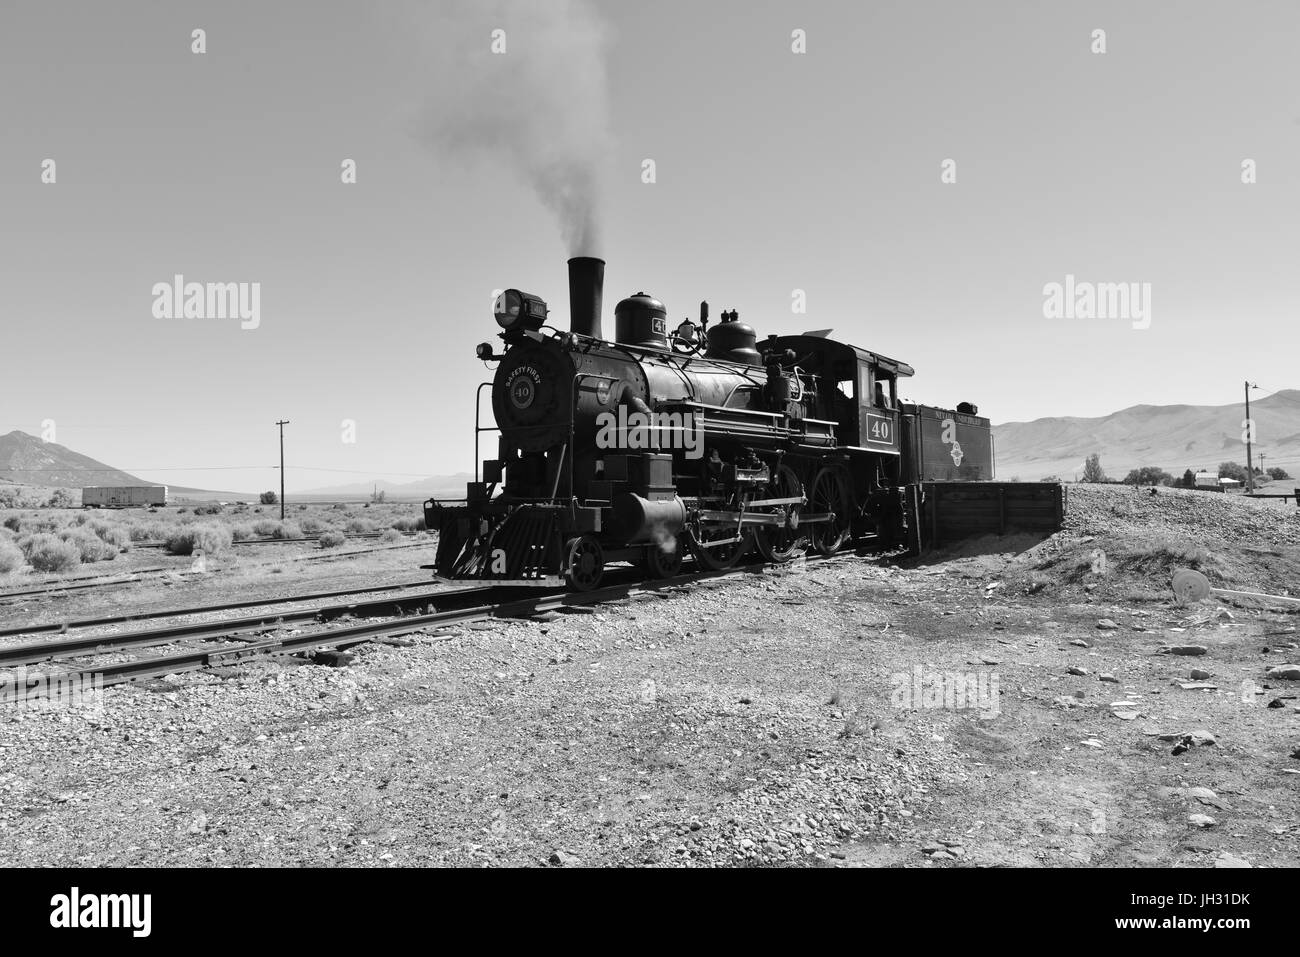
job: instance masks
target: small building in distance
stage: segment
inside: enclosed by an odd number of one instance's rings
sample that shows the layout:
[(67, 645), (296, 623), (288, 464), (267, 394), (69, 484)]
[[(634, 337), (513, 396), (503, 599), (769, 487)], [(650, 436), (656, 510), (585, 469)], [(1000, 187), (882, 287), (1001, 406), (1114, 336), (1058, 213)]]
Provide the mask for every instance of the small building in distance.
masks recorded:
[(1236, 488), (1242, 485), (1241, 481), (1221, 476), (1214, 472), (1203, 471), (1195, 473), (1195, 488), (1205, 490), (1222, 492), (1229, 488)]
[(154, 506), (166, 505), (168, 486), (101, 486), (82, 488), (82, 507), (115, 508)]

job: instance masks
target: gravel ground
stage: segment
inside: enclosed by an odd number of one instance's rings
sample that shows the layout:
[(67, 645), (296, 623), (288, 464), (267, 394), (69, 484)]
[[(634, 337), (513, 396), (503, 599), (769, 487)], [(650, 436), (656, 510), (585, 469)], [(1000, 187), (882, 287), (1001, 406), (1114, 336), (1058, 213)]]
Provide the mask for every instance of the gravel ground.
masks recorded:
[[(333, 669), (289, 658), (106, 690), (101, 707), (0, 713), (0, 863), (47, 865), (798, 865), (802, 866), (1139, 865), (1294, 866), (1299, 860), (1300, 684), (1269, 675), (1269, 667), (1300, 663), (1293, 612), (1260, 602), (1176, 608), (1168, 596), (1169, 549), (1204, 548), (1206, 569), (1218, 562), (1276, 585), (1294, 526), (1288, 513), (1245, 513), (1261, 503), (1217, 501), (1138, 508), (1131, 490), (1072, 490), (1071, 528), (1041, 544), (1007, 540), (906, 567), (853, 557), (730, 578), (539, 621), (495, 620), (358, 648), (351, 664)], [(967, 701), (929, 692), (955, 676), (971, 683)], [(1201, 646), (1199, 657), (1167, 653), (1180, 645)], [(1113, 556), (1094, 572), (1099, 544)]]

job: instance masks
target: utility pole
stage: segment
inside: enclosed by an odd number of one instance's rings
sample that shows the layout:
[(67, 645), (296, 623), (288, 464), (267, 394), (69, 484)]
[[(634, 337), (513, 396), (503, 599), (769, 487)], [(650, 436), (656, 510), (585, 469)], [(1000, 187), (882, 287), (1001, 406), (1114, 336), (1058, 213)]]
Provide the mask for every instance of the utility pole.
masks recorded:
[(280, 420), (275, 423), (279, 426), (280, 438), (280, 517), (283, 522), (285, 515), (285, 483), (284, 460), (284, 448), (283, 429), (284, 425), (289, 424), (289, 420)]
[(1252, 461), (1252, 445), (1251, 441), (1253, 430), (1253, 425), (1250, 414), (1249, 397), (1249, 391), (1253, 388), (1259, 388), (1248, 381), (1244, 382), (1247, 452), (1247, 492), (1254, 492), (1254, 483)]
[(1267, 475), (1267, 472), (1265, 468), (1265, 462), (1266, 454), (1262, 452), (1260, 454), (1260, 466), (1261, 472)]

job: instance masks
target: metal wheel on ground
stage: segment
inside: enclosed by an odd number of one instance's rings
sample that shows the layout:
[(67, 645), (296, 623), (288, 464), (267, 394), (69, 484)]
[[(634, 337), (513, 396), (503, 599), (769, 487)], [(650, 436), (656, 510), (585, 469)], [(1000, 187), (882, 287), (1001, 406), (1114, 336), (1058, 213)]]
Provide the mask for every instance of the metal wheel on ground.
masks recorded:
[[(753, 538), (752, 533), (746, 531), (741, 533), (738, 541), (729, 541), (738, 537), (734, 525), (725, 527), (705, 527), (687, 530), (688, 543), (692, 552), (701, 566), (707, 569), (717, 571), (733, 568), (749, 550)], [(728, 544), (710, 544), (725, 540)]]
[[(778, 526), (762, 526), (755, 532), (755, 543), (760, 554), (767, 562), (782, 563), (791, 560), (807, 542), (807, 535), (799, 530), (799, 518), (801, 502), (775, 507), (771, 511), (784, 511), (786, 518), (785, 524)], [(782, 464), (774, 473), (764, 494), (765, 498), (803, 498), (803, 486), (792, 468)]]
[(643, 563), (650, 577), (658, 579), (669, 578), (679, 574), (682, 563), (682, 542), (675, 538), (668, 542), (652, 544), (647, 548)]
[(835, 468), (822, 468), (813, 479), (809, 511), (815, 514), (829, 516), (826, 521), (818, 522), (810, 526), (810, 538), (813, 549), (823, 555), (831, 555), (838, 551), (850, 534), (852, 499), (847, 479), (843, 470)]
[(565, 575), (570, 587), (577, 591), (588, 591), (598, 587), (603, 576), (604, 564), (603, 550), (594, 536), (584, 535), (570, 540), (567, 547), (567, 558)]

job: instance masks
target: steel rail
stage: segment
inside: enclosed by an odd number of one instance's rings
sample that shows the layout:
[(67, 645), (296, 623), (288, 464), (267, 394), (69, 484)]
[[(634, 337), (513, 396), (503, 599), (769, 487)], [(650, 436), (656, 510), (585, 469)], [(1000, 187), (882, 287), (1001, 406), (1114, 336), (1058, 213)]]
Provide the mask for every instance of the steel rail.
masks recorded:
[(364, 587), (344, 588), (285, 596), (250, 599), (225, 603), (125, 613), (111, 616), (17, 626), (0, 629), (0, 638), (32, 634), (64, 633), (75, 628), (84, 628), (223, 611), (244, 608), (282, 604), (343, 596), (351, 594), (358, 595), (428, 586), (431, 580), (425, 578), (417, 581)]
[[(632, 594), (670, 590), (703, 581), (759, 573), (791, 564), (787, 563), (761, 563), (727, 570), (702, 570), (653, 581), (633, 581), (580, 592), (557, 591), (549, 594), (535, 588), (527, 589), (534, 594), (513, 601), (489, 603), (388, 620), (306, 632), (299, 635), (274, 638), (218, 650), (190, 649), (173, 654), (104, 664), (93, 668), (19, 676), (0, 685), (0, 703), (30, 700), (60, 687), (88, 683), (95, 687), (105, 687), (132, 681), (223, 666), (248, 659), (351, 647), (377, 638), (397, 636), (429, 628), (492, 618), (522, 618), (565, 607), (580, 607), (628, 597)], [(457, 593), (467, 596), (475, 592), (492, 592), (507, 586), (489, 586)], [(108, 653), (118, 649), (108, 637), (98, 650)], [(807, 556), (806, 561), (820, 563), (847, 555), (823, 557)]]
[(450, 591), (428, 592), (376, 600), (297, 609), (216, 621), (193, 622), (107, 635), (92, 635), (0, 647), (0, 668), (78, 657), (86, 654), (109, 653), (122, 649), (170, 644), (180, 639), (211, 640), (241, 635), (290, 623), (318, 620), (323, 622), (350, 614), (388, 615), (401, 614), (423, 607), (432, 607), (440, 601), (455, 604), (468, 600), (481, 601), (492, 585)]

